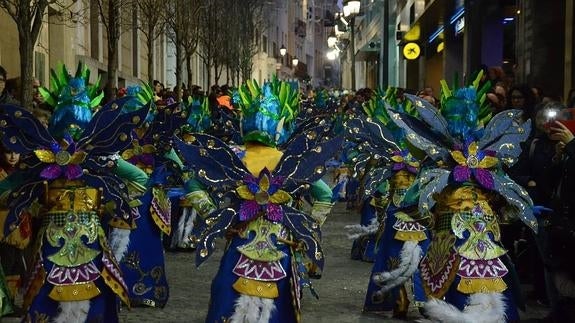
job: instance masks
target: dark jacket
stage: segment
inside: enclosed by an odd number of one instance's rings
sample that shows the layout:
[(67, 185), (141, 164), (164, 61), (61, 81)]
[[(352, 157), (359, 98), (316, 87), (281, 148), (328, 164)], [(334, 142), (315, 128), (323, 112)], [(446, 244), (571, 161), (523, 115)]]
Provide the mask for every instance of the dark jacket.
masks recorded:
[(13, 97), (6, 91), (4, 91), (0, 96), (0, 104), (10, 104), (19, 105), (19, 101), (17, 100)]

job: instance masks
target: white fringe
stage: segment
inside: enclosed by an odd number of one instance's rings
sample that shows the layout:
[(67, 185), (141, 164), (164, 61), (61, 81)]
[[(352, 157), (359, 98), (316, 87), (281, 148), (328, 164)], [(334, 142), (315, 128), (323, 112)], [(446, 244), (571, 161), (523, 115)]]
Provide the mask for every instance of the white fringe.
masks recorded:
[(354, 240), (362, 236), (375, 233), (378, 231), (380, 225), (377, 219), (378, 218), (373, 218), (368, 226), (364, 226), (360, 224), (350, 225), (345, 226), (345, 229), (348, 231), (347, 234), (348, 239), (353, 240)]
[(562, 272), (558, 272), (554, 275), (553, 280), (556, 288), (559, 295), (566, 297), (575, 298), (575, 283), (570, 279), (566, 273)]
[(90, 307), (90, 302), (88, 299), (83, 301), (67, 301), (59, 303), (60, 312), (57, 317), (54, 318), (53, 323), (82, 323), (86, 322), (88, 314)]
[(244, 295), (240, 295), (240, 297), (236, 300), (234, 308), (235, 310), (234, 314), (230, 318), (230, 323), (268, 323), (271, 317), (272, 312), (275, 311), (274, 299), (261, 298), (253, 296)]
[(400, 255), (400, 263), (398, 267), (391, 271), (378, 273), (374, 274), (372, 279), (378, 286), (382, 287), (381, 292), (385, 293), (393, 288), (402, 284), (412, 277), (412, 276), (417, 269), (423, 252), (417, 241), (406, 241), (403, 245)]
[(504, 301), (504, 295), (500, 293), (476, 293), (469, 296), (468, 304), (462, 312), (454, 306), (438, 299), (432, 299), (424, 304), (425, 313), (429, 316), (429, 319), (418, 321), (422, 322), (461, 323), (502, 323), (506, 322), (505, 312), (506, 308)]
[(190, 247), (190, 243), (189, 238), (193, 229), (194, 223), (197, 216), (197, 212), (192, 207), (183, 208), (182, 214), (179, 219), (177, 227), (172, 239), (171, 246), (173, 248), (179, 247), (182, 248), (186, 248)]
[(130, 237), (131, 230), (116, 228), (112, 228), (109, 239), (110, 244), (110, 248), (117, 261), (121, 262), (124, 257), (129, 245)]

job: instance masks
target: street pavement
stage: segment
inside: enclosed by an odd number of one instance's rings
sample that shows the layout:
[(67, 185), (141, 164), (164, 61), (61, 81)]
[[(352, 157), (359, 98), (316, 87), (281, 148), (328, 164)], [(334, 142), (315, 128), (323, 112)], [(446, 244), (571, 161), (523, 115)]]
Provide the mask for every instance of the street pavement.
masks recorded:
[[(315, 299), (308, 290), (304, 290), (302, 322), (327, 322), (332, 323), (339, 322), (360, 323), (383, 322), (406, 322), (375, 316), (362, 314), (363, 301), (371, 269), (371, 264), (350, 259), (351, 242), (346, 236), (344, 226), (359, 223), (359, 214), (353, 210), (346, 210), (345, 203), (337, 203), (323, 228), (323, 246), (326, 259), (322, 279), (312, 281), (315, 289), (320, 296), (319, 300)], [(125, 309), (121, 312), (120, 323), (169, 322), (187, 322), (194, 323), (203, 321), (207, 312), (211, 280), (216, 273), (224, 242), (220, 240), (217, 252), (199, 268), (195, 268), (193, 254), (189, 252), (166, 252), (166, 268), (170, 285), (170, 299), (165, 308), (139, 308)], [(546, 308), (529, 303), (527, 312), (522, 314), (522, 319), (533, 319), (545, 316)], [(410, 323), (422, 318), (413, 306), (408, 315)], [(10, 323), (20, 321), (9, 317), (0, 321)]]

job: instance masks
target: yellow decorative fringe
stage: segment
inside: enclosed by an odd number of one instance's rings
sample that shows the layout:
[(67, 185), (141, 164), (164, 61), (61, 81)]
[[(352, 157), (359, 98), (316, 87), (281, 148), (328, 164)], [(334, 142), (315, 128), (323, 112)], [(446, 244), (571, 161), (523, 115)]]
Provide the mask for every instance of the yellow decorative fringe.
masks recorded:
[(279, 291), (275, 282), (263, 282), (241, 277), (233, 284), (233, 288), (238, 292), (242, 294), (259, 297), (266, 298), (277, 298), (279, 295)]
[(130, 308), (130, 302), (128, 297), (127, 292), (120, 283), (121, 282), (118, 282), (114, 276), (110, 274), (108, 270), (104, 268), (104, 269), (101, 274), (102, 278), (104, 278), (105, 283), (111, 288), (114, 293), (118, 295), (123, 302)]
[(506, 290), (507, 286), (502, 278), (461, 278), (456, 290), (466, 294), (481, 293), (500, 293)]
[(403, 241), (422, 241), (427, 239), (427, 238), (424, 232), (420, 231), (397, 231), (394, 237), (396, 240)]
[(89, 300), (99, 295), (100, 291), (96, 285), (92, 281), (87, 283), (55, 286), (49, 294), (50, 298), (57, 301), (76, 301)]

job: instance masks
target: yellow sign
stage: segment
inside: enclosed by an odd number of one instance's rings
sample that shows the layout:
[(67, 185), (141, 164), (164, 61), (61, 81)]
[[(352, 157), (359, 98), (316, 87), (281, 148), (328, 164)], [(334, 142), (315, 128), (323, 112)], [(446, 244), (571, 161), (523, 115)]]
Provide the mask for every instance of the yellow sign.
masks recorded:
[(421, 50), (418, 44), (416, 43), (410, 42), (405, 45), (403, 49), (403, 54), (406, 59), (411, 60), (417, 59), (420, 56)]

